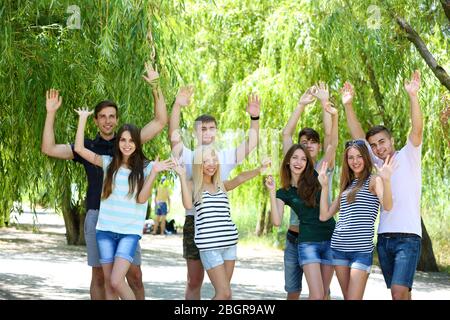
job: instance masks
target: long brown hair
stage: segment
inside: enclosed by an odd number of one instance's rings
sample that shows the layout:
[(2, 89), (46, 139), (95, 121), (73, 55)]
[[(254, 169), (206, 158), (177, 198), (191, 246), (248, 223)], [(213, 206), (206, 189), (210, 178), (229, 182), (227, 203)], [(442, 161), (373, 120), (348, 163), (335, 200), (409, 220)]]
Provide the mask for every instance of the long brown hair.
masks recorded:
[(287, 190), (290, 188), (292, 176), (291, 171), (289, 167), (289, 163), (291, 158), (296, 150), (301, 149), (305, 153), (307, 160), (306, 166), (299, 178), (297, 186), (297, 192), (300, 198), (304, 200), (307, 206), (311, 207), (315, 207), (317, 205), (316, 200), (316, 195), (321, 189), (321, 187), (316, 174), (315, 173), (314, 164), (310, 155), (306, 148), (300, 144), (295, 144), (290, 147), (283, 159), (280, 171), (280, 175), (282, 188)]
[(339, 198), (341, 197), (343, 192), (346, 191), (350, 184), (354, 181), (356, 177), (352, 169), (349, 167), (347, 158), (350, 148), (354, 148), (360, 152), (362, 156), (364, 164), (364, 168), (361, 176), (355, 186), (350, 190), (348, 192), (346, 196), (347, 198), (347, 202), (350, 203), (354, 202), (356, 197), (357, 192), (361, 189), (363, 185), (366, 180), (371, 174), (373, 169), (373, 165), (368, 149), (366, 145), (362, 143), (351, 143), (345, 150), (343, 156), (341, 177), (340, 180), (340, 191)]
[(128, 178), (129, 189), (128, 196), (131, 197), (136, 193), (136, 198), (139, 194), (144, 184), (144, 165), (147, 166), (149, 162), (143, 153), (140, 136), (140, 129), (131, 124), (125, 124), (119, 128), (114, 146), (113, 159), (108, 167), (103, 185), (102, 199), (106, 199), (111, 195), (115, 177), (123, 162), (123, 155), (119, 147), (119, 143), (123, 133), (127, 131), (130, 133), (132, 139), (135, 144), (136, 149), (130, 156), (127, 163), (128, 167), (131, 171)]

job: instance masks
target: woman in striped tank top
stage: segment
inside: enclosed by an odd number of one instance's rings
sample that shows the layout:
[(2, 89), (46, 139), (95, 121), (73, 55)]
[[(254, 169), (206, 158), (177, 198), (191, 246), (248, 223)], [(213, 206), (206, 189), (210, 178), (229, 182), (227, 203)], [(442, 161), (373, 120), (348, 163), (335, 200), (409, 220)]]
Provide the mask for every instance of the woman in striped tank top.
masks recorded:
[(136, 296), (126, 280), (126, 275), (134, 259), (138, 242), (142, 236), (148, 202), (152, 189), (152, 185), (159, 172), (172, 168), (174, 164), (171, 159), (159, 162), (158, 160), (151, 163), (146, 158), (142, 150), (140, 134), (140, 129), (131, 124), (124, 124), (119, 128), (114, 146), (113, 156), (100, 155), (86, 148), (84, 144), (84, 131), (87, 119), (93, 112), (83, 109), (75, 110), (79, 114), (79, 118), (74, 151), (92, 164), (103, 168), (104, 178), (98, 220), (96, 227), (96, 238), (102, 270), (105, 282), (105, 299), (110, 300), (115, 300), (119, 298), (126, 300), (135, 300)]
[(227, 192), (232, 190), (248, 180), (257, 176), (270, 165), (270, 160), (266, 160), (259, 168), (243, 172), (231, 180), (221, 182), (220, 167), (218, 153), (211, 147), (203, 147), (195, 150), (193, 168), (193, 180), (187, 181), (185, 168), (181, 164), (176, 165), (175, 170), (180, 177), (183, 205), (188, 210), (195, 207), (195, 243), (199, 250), (202, 263), (215, 289), (215, 295), (212, 299), (223, 300), (231, 299), (231, 288), (230, 283), (234, 269), (236, 257), (236, 250), (238, 239), (238, 231), (230, 215), (230, 207)]
[(373, 249), (374, 225), (381, 204), (387, 210), (392, 209), (392, 197), (390, 179), (394, 166), (393, 161), (387, 160), (381, 168), (376, 167), (378, 175), (372, 174), (373, 166), (367, 146), (363, 140), (354, 140), (346, 142), (341, 176), (339, 197), (333, 201), (331, 205), (328, 205), (328, 179), (326, 175), (327, 163), (323, 163), (319, 175), (319, 180), (322, 186), (320, 209), (320, 221), (326, 221), (339, 211), (339, 218), (332, 236), (331, 245), (336, 273), (345, 300), (362, 300), (373, 258)]

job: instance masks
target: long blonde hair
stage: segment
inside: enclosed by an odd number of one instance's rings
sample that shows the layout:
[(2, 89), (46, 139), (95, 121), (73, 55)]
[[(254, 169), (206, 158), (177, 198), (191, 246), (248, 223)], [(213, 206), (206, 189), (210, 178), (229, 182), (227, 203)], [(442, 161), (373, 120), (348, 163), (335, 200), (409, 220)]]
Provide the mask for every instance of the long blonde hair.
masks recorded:
[(198, 202), (202, 203), (203, 181), (203, 167), (204, 159), (209, 155), (215, 157), (217, 161), (217, 169), (212, 178), (212, 181), (216, 189), (220, 188), (224, 192), (226, 192), (221, 177), (221, 166), (219, 160), (219, 155), (217, 151), (213, 147), (209, 146), (200, 146), (195, 149), (194, 153), (193, 170), (193, 193), (194, 203)]

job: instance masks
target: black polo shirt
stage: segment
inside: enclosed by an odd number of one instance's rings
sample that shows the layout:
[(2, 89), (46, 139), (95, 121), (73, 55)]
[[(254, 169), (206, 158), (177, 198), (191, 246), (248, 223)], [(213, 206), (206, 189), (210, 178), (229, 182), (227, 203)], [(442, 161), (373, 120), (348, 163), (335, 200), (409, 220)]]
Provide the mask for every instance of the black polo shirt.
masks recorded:
[[(88, 182), (88, 186), (86, 200), (86, 210), (98, 210), (100, 206), (103, 178), (103, 169), (90, 163), (79, 155), (74, 150), (74, 144), (70, 145), (74, 156), (73, 161), (83, 164), (87, 175)], [(94, 140), (85, 138), (84, 147), (100, 155), (106, 155), (113, 156), (113, 147), (116, 139), (115, 136), (109, 141), (104, 139), (98, 133)]]

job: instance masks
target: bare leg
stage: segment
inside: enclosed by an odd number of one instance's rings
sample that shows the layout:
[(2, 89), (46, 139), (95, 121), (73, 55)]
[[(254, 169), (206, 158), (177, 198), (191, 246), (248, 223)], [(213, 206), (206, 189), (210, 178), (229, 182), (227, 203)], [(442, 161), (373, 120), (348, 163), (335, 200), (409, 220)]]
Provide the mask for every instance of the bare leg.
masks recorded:
[(130, 267), (131, 263), (127, 260), (120, 257), (116, 257), (113, 265), (111, 277), (111, 285), (113, 289), (117, 292), (122, 300), (136, 300), (136, 297), (125, 279), (125, 277)]
[(310, 263), (312, 264), (303, 265), (303, 269), (307, 282), (309, 289), (309, 300), (323, 300), (324, 296), (324, 291), (322, 278), (321, 271), (321, 265), (318, 263)]
[(107, 300), (117, 300), (118, 296), (111, 284), (111, 278), (113, 266), (113, 262), (108, 264), (103, 264), (102, 267), (104, 276), (104, 280), (105, 286), (104, 284), (105, 292), (105, 296)]
[(364, 293), (366, 284), (368, 279), (367, 274), (368, 274), (366, 271), (357, 269), (351, 269), (350, 272), (350, 280), (348, 286), (347, 296), (347, 300), (362, 300), (363, 298)]
[(134, 293), (136, 297), (137, 300), (145, 300), (145, 291), (142, 279), (142, 271), (140, 266), (138, 265), (131, 264), (129, 269), (126, 275), (127, 281), (130, 287)]
[(348, 298), (348, 286), (350, 279), (350, 268), (347, 266), (335, 266), (336, 275), (341, 288), (341, 290), (345, 300), (349, 299)]
[(165, 231), (166, 221), (166, 216), (164, 215), (161, 216), (161, 221), (160, 234), (163, 235), (166, 233), (163, 231)]
[(211, 269), (207, 270), (207, 273), (215, 290), (215, 296), (211, 299), (216, 300), (231, 300), (231, 293), (230, 282), (228, 281), (228, 277), (226, 269), (224, 263)]
[(187, 276), (187, 282), (185, 294), (185, 300), (200, 300), (201, 294), (201, 287), (203, 282), (204, 276), (204, 269), (201, 260), (187, 259), (186, 258), (188, 271)]
[(92, 272), (90, 288), (90, 292), (91, 300), (105, 300), (105, 284), (103, 272), (102, 267), (92, 267)]

